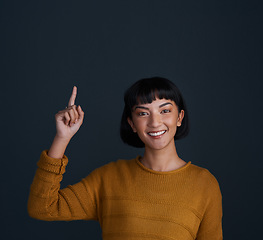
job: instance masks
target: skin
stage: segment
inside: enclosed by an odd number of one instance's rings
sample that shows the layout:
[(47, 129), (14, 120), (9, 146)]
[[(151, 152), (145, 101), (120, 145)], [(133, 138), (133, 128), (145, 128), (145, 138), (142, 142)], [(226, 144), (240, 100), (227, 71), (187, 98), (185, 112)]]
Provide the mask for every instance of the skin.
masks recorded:
[(54, 138), (53, 142), (48, 152), (48, 156), (49, 156), (53, 158), (62, 158), (64, 154), (65, 150), (71, 139), (79, 129), (83, 122), (84, 117), (84, 113), (81, 108), (79, 104), (78, 108), (75, 104), (75, 100), (77, 95), (77, 87), (75, 86), (74, 85), (71, 96), (68, 103), (68, 107), (65, 109), (60, 111), (55, 115), (56, 127), (56, 134)]
[[(178, 169), (186, 164), (178, 155), (175, 147), (174, 138), (177, 128), (181, 126), (184, 115), (184, 109), (179, 114), (178, 108), (174, 101), (169, 100), (165, 99), (157, 99), (151, 103), (145, 104), (140, 104), (133, 107), (132, 112), (132, 119), (128, 118), (127, 120), (134, 132), (136, 132), (142, 141), (145, 145), (145, 151), (141, 161), (143, 165), (153, 170), (158, 171), (170, 171)], [(150, 136), (151, 133), (162, 132), (160, 131), (165, 131), (162, 135), (156, 136)]]

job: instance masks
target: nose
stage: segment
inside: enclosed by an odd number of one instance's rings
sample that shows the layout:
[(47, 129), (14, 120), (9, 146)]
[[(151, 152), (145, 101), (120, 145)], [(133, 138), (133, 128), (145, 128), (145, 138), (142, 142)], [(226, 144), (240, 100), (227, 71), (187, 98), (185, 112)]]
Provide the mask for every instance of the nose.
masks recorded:
[(148, 127), (154, 128), (158, 128), (161, 124), (162, 121), (161, 118), (160, 114), (156, 113), (152, 113), (149, 118)]

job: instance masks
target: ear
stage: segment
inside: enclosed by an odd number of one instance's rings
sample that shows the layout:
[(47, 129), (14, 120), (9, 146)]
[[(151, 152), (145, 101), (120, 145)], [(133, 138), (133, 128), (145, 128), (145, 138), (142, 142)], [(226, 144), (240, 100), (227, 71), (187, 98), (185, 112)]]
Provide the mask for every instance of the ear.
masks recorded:
[(180, 112), (178, 117), (177, 126), (180, 127), (182, 123), (182, 121), (184, 117), (184, 110), (180, 110), (182, 111)]
[(137, 131), (132, 120), (128, 117), (127, 120), (133, 131), (134, 132), (136, 133)]

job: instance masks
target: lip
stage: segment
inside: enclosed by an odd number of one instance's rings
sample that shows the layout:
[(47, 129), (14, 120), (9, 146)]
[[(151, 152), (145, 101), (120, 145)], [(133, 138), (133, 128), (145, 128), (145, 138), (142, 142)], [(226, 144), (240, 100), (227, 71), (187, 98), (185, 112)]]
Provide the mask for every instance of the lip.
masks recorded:
[[(161, 130), (157, 131), (151, 131), (146, 134), (152, 138), (159, 138), (163, 136), (167, 131), (168, 130)], [(162, 134), (158, 135), (150, 135), (150, 133), (156, 134), (157, 133), (161, 133), (159, 132), (164, 132)]]

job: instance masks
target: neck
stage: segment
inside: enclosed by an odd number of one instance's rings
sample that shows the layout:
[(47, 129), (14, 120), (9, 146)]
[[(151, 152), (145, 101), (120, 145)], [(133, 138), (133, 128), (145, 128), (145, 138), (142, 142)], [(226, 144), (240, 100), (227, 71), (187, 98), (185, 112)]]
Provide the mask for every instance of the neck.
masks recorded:
[(144, 154), (141, 160), (141, 163), (146, 167), (153, 170), (158, 171), (170, 171), (175, 170), (185, 165), (187, 163), (178, 156), (175, 145), (174, 143), (168, 150), (167, 148), (157, 150), (155, 149), (151, 149), (146, 147), (145, 150)]

